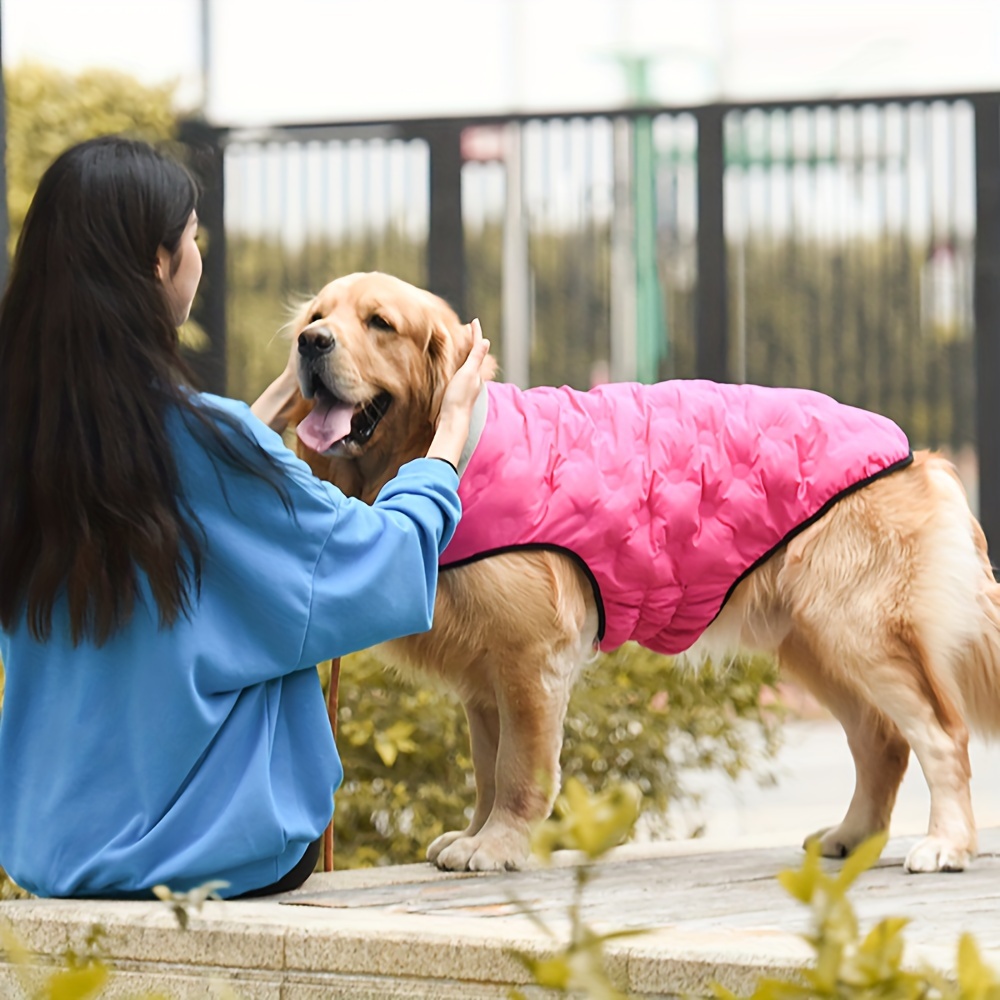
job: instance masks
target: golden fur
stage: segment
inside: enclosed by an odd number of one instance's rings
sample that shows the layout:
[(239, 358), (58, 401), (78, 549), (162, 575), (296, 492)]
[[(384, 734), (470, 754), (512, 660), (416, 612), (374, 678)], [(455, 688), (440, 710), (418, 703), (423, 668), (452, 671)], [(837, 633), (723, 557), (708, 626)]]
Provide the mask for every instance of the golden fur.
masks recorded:
[[(856, 767), (856, 790), (843, 821), (817, 833), (824, 855), (843, 856), (871, 834), (886, 829), (912, 747), (932, 793), (928, 834), (905, 859), (909, 871), (964, 870), (976, 853), (976, 834), (970, 798), (969, 728), (992, 734), (1000, 728), (1000, 592), (988, 561), (985, 539), (949, 462), (921, 451), (910, 466), (848, 495), (742, 582), (721, 613), (685, 657), (693, 661), (749, 649), (774, 654), (784, 670), (815, 695), (844, 726)], [(386, 644), (379, 651), (389, 662), (418, 668), (447, 682), (463, 701), (469, 721), (477, 791), (476, 809), (467, 829), (441, 835), (429, 848), (428, 857), (442, 868), (481, 870), (516, 866), (527, 857), (530, 825), (549, 814), (558, 780), (563, 721), (570, 690), (581, 665), (592, 655), (598, 617), (590, 584), (570, 559), (554, 551), (502, 554), (441, 572), (432, 631)], [(299, 449), (316, 473), (370, 503), (403, 462), (424, 454), (431, 438), (443, 386), (469, 350), (470, 332), (442, 300), (387, 275), (350, 274), (327, 285), (301, 313), (293, 334), (322, 328), (334, 336), (336, 348), (299, 372), (304, 386), (317, 376), (340, 396), (360, 404), (387, 390), (394, 402), (365, 447), (343, 446), (332, 456)]]

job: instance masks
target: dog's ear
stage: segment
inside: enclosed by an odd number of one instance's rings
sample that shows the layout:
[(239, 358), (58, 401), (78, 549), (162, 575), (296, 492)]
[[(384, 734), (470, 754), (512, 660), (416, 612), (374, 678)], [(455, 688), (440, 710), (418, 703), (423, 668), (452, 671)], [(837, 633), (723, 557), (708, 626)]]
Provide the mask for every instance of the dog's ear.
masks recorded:
[(455, 336), (443, 318), (433, 318), (431, 322), (425, 353), (427, 376), (425, 383), (426, 390), (425, 407), (432, 426), (436, 422), (444, 390), (459, 365), (458, 355), (459, 351), (455, 341)]
[(440, 321), (432, 321), (425, 353), (428, 375), (427, 385), (430, 391), (430, 398), (435, 410), (445, 386), (457, 367), (455, 360), (455, 346), (451, 335), (446, 325)]
[(458, 368), (454, 358), (455, 352), (454, 338), (444, 323), (436, 320), (432, 325), (427, 345), (426, 352), (430, 365), (439, 375), (443, 373), (447, 379)]

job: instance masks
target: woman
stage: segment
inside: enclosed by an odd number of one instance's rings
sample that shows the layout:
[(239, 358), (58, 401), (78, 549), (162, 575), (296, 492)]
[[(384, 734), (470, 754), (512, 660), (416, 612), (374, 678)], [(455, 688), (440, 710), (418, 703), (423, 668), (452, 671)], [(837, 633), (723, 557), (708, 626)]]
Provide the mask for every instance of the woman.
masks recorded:
[(156, 883), (181, 891), (218, 878), (227, 897), (293, 889), (310, 874), (342, 773), (314, 666), (319, 661), (430, 627), (439, 557), (460, 516), (455, 466), (464, 443), (488, 345), (474, 323), (475, 347), (447, 390), (437, 433), (426, 457), (406, 465), (370, 508), (317, 480), (243, 404), (191, 390), (176, 330), (186, 318), (201, 275), (194, 183), (182, 166), (144, 144), (107, 136), (69, 149), (46, 171), (27, 215), (0, 310), (0, 635), (7, 690), (0, 725), (0, 865), (25, 889), (44, 896), (147, 897)]

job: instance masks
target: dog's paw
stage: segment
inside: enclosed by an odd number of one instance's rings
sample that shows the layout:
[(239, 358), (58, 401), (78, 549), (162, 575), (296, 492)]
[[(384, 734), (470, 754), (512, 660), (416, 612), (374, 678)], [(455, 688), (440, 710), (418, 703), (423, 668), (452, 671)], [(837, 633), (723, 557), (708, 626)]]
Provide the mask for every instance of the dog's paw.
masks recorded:
[(516, 870), (528, 856), (527, 846), (513, 843), (514, 839), (521, 841), (521, 837), (476, 835), (458, 838), (438, 852), (434, 860), (439, 869), (453, 871), (485, 871)]
[(878, 831), (872, 830), (862, 830), (851, 828), (844, 824), (831, 827), (823, 828), (806, 837), (803, 843), (804, 849), (812, 842), (819, 842), (821, 856), (832, 858), (845, 858), (850, 854), (863, 842)]
[(909, 852), (904, 864), (904, 870), (913, 873), (944, 872), (960, 872), (971, 866), (974, 856), (972, 851), (952, 844), (939, 837), (928, 836), (916, 844)]
[(427, 860), (432, 863), (436, 863), (439, 856), (445, 849), (458, 840), (468, 836), (467, 831), (451, 831), (443, 834), (436, 838), (429, 846), (426, 853)]

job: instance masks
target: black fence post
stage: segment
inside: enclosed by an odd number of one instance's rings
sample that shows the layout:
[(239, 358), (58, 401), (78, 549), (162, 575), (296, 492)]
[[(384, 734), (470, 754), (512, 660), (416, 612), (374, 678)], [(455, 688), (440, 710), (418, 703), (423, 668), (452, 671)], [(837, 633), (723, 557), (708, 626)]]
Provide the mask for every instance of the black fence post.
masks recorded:
[(976, 434), (979, 469), (979, 513), (992, 557), (996, 558), (1000, 545), (1000, 393), (997, 388), (997, 380), (1000, 375), (1000, 94), (977, 97), (975, 101), (976, 226), (973, 300), (975, 328), (976, 386)]
[(432, 124), (421, 131), (422, 136), (429, 145), (430, 161), (430, 217), (427, 250), (427, 275), (428, 289), (446, 300), (464, 322), (469, 318), (466, 314), (466, 273), (461, 182), (462, 162), (461, 141), (462, 125), (453, 123)]
[(726, 244), (724, 229), (724, 128), (725, 108), (720, 105), (708, 105), (695, 111), (698, 132), (697, 147), (697, 285), (695, 319), (696, 333), (696, 373), (698, 377), (721, 382), (729, 381)]
[(208, 342), (204, 350), (185, 352), (186, 358), (198, 379), (200, 389), (219, 394), (226, 393), (226, 347), (227, 333), (226, 318), (227, 272), (226, 235), (224, 220), (224, 164), (223, 131), (199, 120), (192, 119), (181, 122), (178, 138), (186, 147), (188, 165), (202, 187), (198, 205), (199, 229), (202, 235), (203, 275), (192, 311), (192, 317), (206, 334)]

